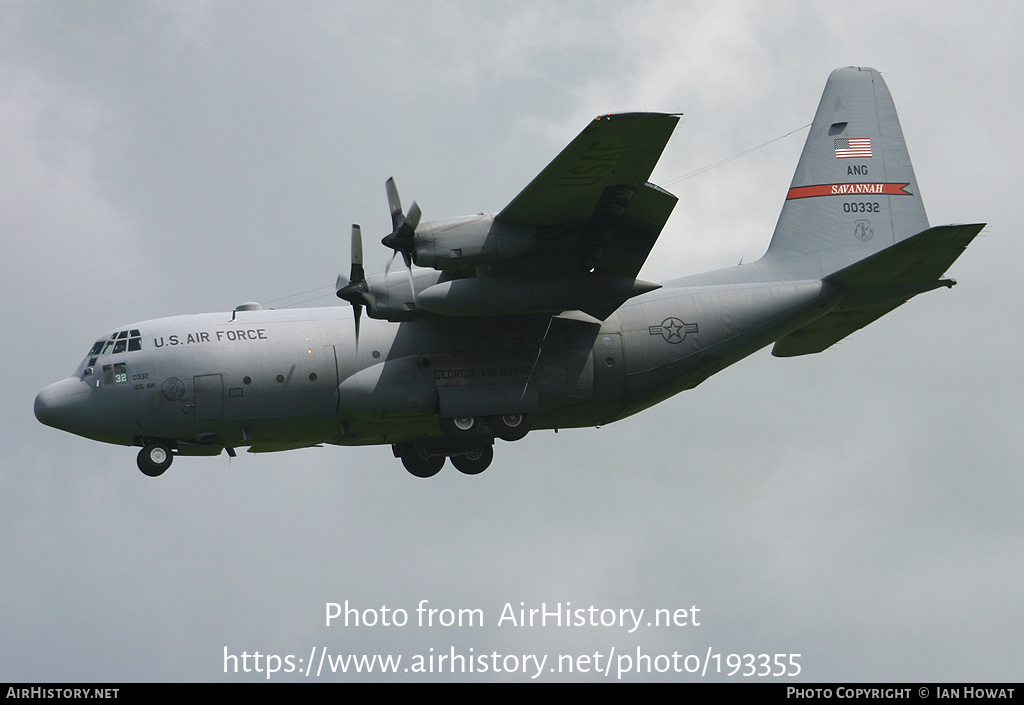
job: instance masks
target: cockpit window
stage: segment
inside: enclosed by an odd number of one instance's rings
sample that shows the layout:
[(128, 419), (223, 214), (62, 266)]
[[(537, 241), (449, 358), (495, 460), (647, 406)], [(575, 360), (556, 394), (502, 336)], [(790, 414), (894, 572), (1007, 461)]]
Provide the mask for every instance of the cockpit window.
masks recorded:
[(89, 356), (113, 354), (122, 353), (128, 351), (136, 351), (142, 349), (142, 340), (140, 331), (136, 329), (114, 332), (108, 339), (97, 341), (89, 352)]
[(113, 365), (104, 365), (102, 369), (103, 371), (105, 385), (118, 384), (127, 382), (126, 363), (117, 363)]

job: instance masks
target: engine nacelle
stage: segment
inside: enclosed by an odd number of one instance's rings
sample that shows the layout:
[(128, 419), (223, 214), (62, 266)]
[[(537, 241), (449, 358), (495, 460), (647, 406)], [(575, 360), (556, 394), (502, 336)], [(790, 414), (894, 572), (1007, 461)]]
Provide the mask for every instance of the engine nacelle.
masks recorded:
[(415, 232), (415, 248), (412, 259), (417, 265), (438, 270), (451, 270), (482, 266), (524, 253), (534, 245), (536, 240), (533, 228), (511, 225), (494, 220), (493, 216), (485, 214), (475, 215), (420, 223)]
[(451, 316), (486, 316), (541, 312), (559, 312), (569, 310), (591, 310), (619, 304), (626, 299), (657, 289), (660, 285), (630, 278), (596, 274), (588, 274), (574, 277), (475, 277), (441, 282), (423, 290), (417, 297), (418, 307), (437, 314)]
[(373, 275), (366, 278), (364, 300), (368, 314), (371, 318), (396, 322), (412, 320), (425, 312), (417, 304), (417, 298), (420, 292), (438, 283), (444, 274), (435, 270), (423, 269), (413, 269), (410, 277), (409, 271), (399, 262), (389, 273)]

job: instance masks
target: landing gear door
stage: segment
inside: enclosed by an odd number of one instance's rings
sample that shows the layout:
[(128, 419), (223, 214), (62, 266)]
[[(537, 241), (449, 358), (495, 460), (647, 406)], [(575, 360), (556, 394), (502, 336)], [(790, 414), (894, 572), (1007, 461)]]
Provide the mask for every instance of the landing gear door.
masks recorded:
[(570, 400), (589, 399), (593, 393), (593, 355), (595, 336), (599, 334), (600, 324), (590, 320), (583, 320), (555, 315), (551, 320), (549, 328), (545, 336), (532, 378), (538, 388), (542, 398), (553, 399), (557, 404)]

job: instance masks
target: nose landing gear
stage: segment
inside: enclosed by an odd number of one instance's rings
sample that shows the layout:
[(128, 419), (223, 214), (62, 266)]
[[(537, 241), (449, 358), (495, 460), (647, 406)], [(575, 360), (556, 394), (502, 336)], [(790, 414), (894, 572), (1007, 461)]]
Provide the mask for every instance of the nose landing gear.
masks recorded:
[(148, 443), (138, 454), (137, 462), (138, 466), (142, 473), (150, 477), (157, 477), (163, 474), (170, 466), (173, 460), (173, 455), (169, 447), (162, 443)]

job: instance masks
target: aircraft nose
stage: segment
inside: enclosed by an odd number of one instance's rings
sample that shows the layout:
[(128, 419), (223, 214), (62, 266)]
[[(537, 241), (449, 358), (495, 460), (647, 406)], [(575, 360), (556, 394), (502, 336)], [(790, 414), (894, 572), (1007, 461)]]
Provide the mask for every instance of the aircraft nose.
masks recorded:
[(37, 395), (34, 405), (35, 416), (42, 424), (73, 432), (86, 420), (86, 403), (91, 391), (89, 386), (80, 379), (71, 377), (49, 385)]

